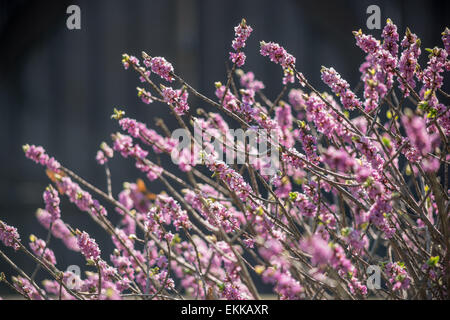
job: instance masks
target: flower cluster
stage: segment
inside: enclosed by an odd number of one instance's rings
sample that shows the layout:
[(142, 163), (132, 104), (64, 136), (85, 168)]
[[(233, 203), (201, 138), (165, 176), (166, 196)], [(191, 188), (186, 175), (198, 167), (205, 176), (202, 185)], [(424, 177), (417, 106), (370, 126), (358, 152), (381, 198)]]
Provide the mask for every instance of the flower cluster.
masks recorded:
[[(363, 34), (361, 30), (353, 32), (356, 39), (356, 44), (366, 53), (367, 53), (372, 64), (376, 69), (380, 68), (379, 79), (382, 79), (388, 91), (392, 87), (395, 71), (394, 71), (397, 65), (397, 57), (392, 55), (390, 51), (386, 50), (381, 44), (379, 40), (376, 39), (372, 36)], [(390, 47), (391, 49), (393, 40), (392, 38), (386, 43), (391, 43)]]
[(31, 145), (31, 146), (27, 144), (23, 146), (23, 149), (25, 153), (25, 156), (30, 159), (37, 163), (47, 167), (49, 169), (57, 173), (60, 167), (60, 166), (59, 162), (54, 159), (53, 157), (49, 157), (46, 153), (43, 147), (39, 146)]
[(450, 55), (450, 30), (447, 26), (443, 33), (442, 34), (442, 39), (444, 46), (445, 50), (446, 50), (448, 55)]
[(235, 32), (235, 38), (232, 42), (232, 47), (236, 52), (230, 52), (230, 59), (238, 68), (244, 65), (246, 58), (245, 54), (240, 50), (245, 47), (248, 38), (253, 30), (248, 24), (247, 26), (246, 20), (243, 18), (240, 24), (234, 28)]
[(29, 280), (27, 278), (20, 276), (16, 276), (18, 277), (12, 277), (13, 283), (17, 291), (29, 299), (36, 300), (42, 300), (43, 298), (42, 296)]
[(449, 71), (450, 69), (450, 63), (447, 59), (448, 54), (446, 50), (436, 47), (429, 51), (431, 51), (427, 65), (427, 67), (418, 77), (424, 84), (420, 92), (422, 99), (426, 99), (426, 96), (431, 96), (428, 92), (429, 90), (433, 91), (438, 89), (442, 87), (443, 83), (443, 78), (442, 74), (444, 70)]
[(322, 76), (322, 80), (330, 87), (337, 96), (339, 96), (343, 105), (347, 109), (352, 110), (356, 107), (358, 108), (362, 105), (355, 95), (350, 89), (349, 83), (343, 79), (341, 77), (333, 68), (328, 68), (322, 67), (321, 72)]
[(152, 163), (146, 159), (148, 152), (144, 150), (137, 144), (133, 144), (133, 139), (129, 136), (118, 133), (112, 136), (114, 142), (113, 149), (121, 154), (124, 158), (131, 157), (135, 158), (136, 162), (136, 167), (142, 172), (146, 173), (148, 179), (151, 181), (155, 180), (159, 177), (163, 170), (162, 168)]
[(169, 82), (172, 82), (175, 78), (171, 75), (174, 71), (172, 64), (167, 61), (164, 57), (146, 57), (146, 59), (144, 59), (144, 65), (149, 68), (151, 68), (151, 71), (158, 75), (162, 78)]
[(91, 238), (87, 232), (83, 231), (84, 232), (78, 231), (77, 232), (77, 242), (81, 252), (85, 257), (87, 259), (97, 260), (100, 258), (100, 254), (101, 252), (95, 240)]
[(399, 85), (400, 89), (404, 92), (404, 96), (408, 96), (410, 94), (410, 90), (406, 84), (408, 84), (410, 88), (415, 88), (416, 84), (414, 78), (416, 72), (418, 59), (421, 53), (420, 44), (420, 39), (408, 29), (401, 43), (403, 50), (400, 57), (398, 65), (400, 74), (403, 79), (400, 81)]
[(170, 87), (163, 87), (162, 92), (163, 97), (165, 102), (168, 104), (174, 105), (174, 109), (177, 115), (183, 115), (189, 110), (189, 106), (187, 101), (188, 99), (188, 93), (185, 89), (181, 89), (175, 90)]
[[(292, 55), (287, 52), (283, 47), (276, 43), (272, 42), (267, 43), (261, 40), (260, 45), (260, 54), (263, 56), (268, 56), (271, 61), (282, 66), (284, 75), (283, 80), (283, 84), (294, 83), (294, 73), (296, 58)], [(299, 72), (297, 76), (300, 81), (303, 85), (303, 75)]]
[(399, 47), (398, 44), (399, 39), (399, 35), (397, 31), (397, 26), (393, 23), (391, 19), (387, 19), (387, 23), (382, 32), (382, 38), (384, 39), (383, 43), (382, 48), (390, 52), (390, 53), (393, 57), (397, 56)]
[[(38, 287), (16, 263), (12, 265), (21, 276), (12, 277), (10, 288), (28, 299), (121, 299), (132, 296), (138, 299), (176, 299), (182, 296), (203, 299), (259, 299), (263, 292), (256, 279), (266, 284), (279, 299), (449, 299), (448, 244), (448, 179), (444, 178), (449, 160), (447, 146), (450, 129), (450, 110), (442, 101), (448, 96), (444, 84), (445, 71), (449, 71), (449, 28), (442, 33), (443, 48), (428, 49), (429, 59), (425, 69), (420, 66), (420, 39), (407, 28), (402, 42), (396, 26), (389, 18), (379, 40), (360, 31), (354, 33), (357, 45), (367, 54), (360, 68), (364, 92), (361, 100), (334, 68), (322, 68), (321, 77), (335, 95), (319, 91), (296, 69), (294, 57), (278, 44), (261, 42), (260, 53), (283, 68), (283, 88), (273, 101), (254, 72), (235, 69), (245, 63), (244, 46), (253, 29), (243, 20), (236, 28), (230, 57), (234, 64), (225, 84), (215, 82), (216, 102), (200, 93), (174, 72), (172, 65), (163, 58), (142, 53), (143, 67), (135, 56), (123, 55), (123, 67), (136, 71), (140, 80), (149, 84), (148, 89), (138, 88), (138, 96), (146, 103), (162, 103), (168, 106), (188, 139), (181, 142), (177, 130), (159, 118), (156, 123), (164, 135), (150, 128), (148, 124), (125, 116), (125, 111), (115, 109), (112, 118), (117, 120), (120, 132), (111, 135), (112, 143), (101, 143), (95, 159), (106, 168), (108, 193), (94, 186), (56, 161), (41, 146), (27, 145), (23, 147), (26, 157), (43, 166), (52, 184), (43, 193), (45, 209), (38, 209), (35, 216), (51, 237), (61, 240), (68, 249), (82, 254), (91, 270), (80, 276), (56, 269), (57, 253), (48, 246), (55, 244), (30, 235), (29, 250), (22, 244), (16, 228), (0, 221), (0, 243), (17, 250), (21, 249), (53, 276)], [(60, 197), (65, 197), (89, 219), (109, 235), (113, 246), (108, 261), (102, 259), (100, 246), (88, 233), (80, 231), (61, 219)], [(116, 168), (108, 165), (115, 153), (132, 160), (138, 170), (137, 180), (124, 182), (117, 196), (113, 194), (111, 178)], [(370, 276), (366, 271), (368, 266), (382, 265), (383, 290), (372, 290), (365, 285)], [(188, 98), (191, 94), (227, 115), (201, 108), (189, 113)], [(163, 80), (179, 82), (179, 90), (161, 84)], [(1, 251), (0, 258), (11, 264), (10, 253)], [(296, 77), (305, 88), (300, 89), (293, 83)], [(166, 165), (169, 156), (179, 167)], [(108, 214), (102, 201), (114, 208)], [(153, 72), (163, 79), (150, 79)], [(191, 148), (180, 148), (187, 140)], [(398, 93), (402, 94), (410, 99), (398, 99)]]
[(250, 185), (246, 182), (240, 174), (231, 168), (224, 162), (216, 159), (212, 157), (207, 157), (205, 160), (206, 164), (210, 171), (214, 172), (217, 176), (225, 182), (228, 186), (242, 201), (246, 201), (252, 192)]
[(44, 240), (37, 238), (33, 235), (30, 235), (30, 241), (29, 245), (31, 249), (36, 256), (42, 257), (49, 263), (53, 265), (57, 264), (56, 263), (56, 260), (54, 252), (49, 248), (47, 248), (47, 244)]
[(262, 278), (264, 282), (273, 283), (275, 286), (274, 291), (279, 294), (281, 299), (297, 299), (302, 296), (304, 289), (300, 283), (295, 279), (289, 271), (290, 263), (283, 254), (284, 250), (281, 241), (274, 239), (268, 239), (259, 251), (261, 256), (270, 263), (270, 267), (266, 268), (262, 273)]
[(385, 265), (385, 271), (388, 278), (389, 282), (392, 286), (392, 289), (395, 291), (403, 289), (405, 290), (409, 288), (411, 283), (411, 280), (407, 272), (406, 272), (404, 264), (399, 262), (394, 262), (396, 263), (389, 263)]
[(235, 38), (232, 43), (232, 45), (233, 49), (237, 51), (245, 47), (246, 43), (247, 40), (253, 30), (248, 24), (247, 26), (246, 20), (242, 19), (241, 23), (237, 26), (234, 28), (235, 34)]
[(130, 56), (127, 54), (123, 54), (122, 57), (122, 63), (126, 71), (130, 66), (130, 64), (133, 65), (139, 66), (139, 60), (134, 56)]
[(177, 143), (173, 139), (164, 137), (157, 133), (155, 130), (147, 128), (147, 126), (143, 123), (130, 118), (124, 118), (118, 121), (123, 130), (127, 131), (132, 137), (140, 139), (144, 144), (151, 145), (155, 153), (171, 153)]
[(47, 211), (39, 208), (36, 212), (36, 216), (41, 225), (45, 228), (50, 231), (53, 236), (54, 237), (62, 240), (66, 247), (70, 250), (75, 251), (79, 251), (79, 249), (76, 238), (61, 219), (58, 219), (52, 222), (52, 217)]
[(249, 90), (254, 90), (252, 91), (257, 92), (265, 88), (264, 84), (260, 81), (255, 79), (255, 77), (254, 73), (250, 71), (246, 73), (244, 73), (241, 69), (237, 69), (239, 70), (236, 70), (236, 74), (240, 77), (240, 84), (244, 87)]
[(59, 206), (60, 202), (60, 201), (57, 190), (50, 185), (49, 185), (44, 192), (43, 196), (45, 203), (45, 208), (50, 215), (51, 217), (51, 221), (52, 223), (58, 219), (59, 219), (61, 215)]
[(295, 57), (288, 53), (283, 47), (276, 43), (272, 42), (267, 43), (261, 40), (260, 45), (260, 54), (263, 56), (268, 56), (272, 62), (276, 63), (281, 65), (284, 69), (292, 67), (296, 61)]
[(316, 234), (311, 237), (304, 239), (301, 243), (301, 249), (311, 255), (311, 263), (314, 265), (321, 265), (323, 266), (329, 264), (333, 254), (332, 250), (328, 243), (319, 235)]
[(100, 150), (97, 151), (96, 159), (97, 161), (100, 165), (104, 165), (107, 161), (108, 163), (108, 158), (113, 158), (114, 154), (114, 152), (112, 148), (105, 142), (102, 142), (100, 146)]
[[(141, 97), (142, 103), (143, 101), (146, 105), (147, 104), (153, 103), (154, 99), (154, 97), (146, 90), (142, 88), (138, 87), (136, 88), (138, 93), (137, 94), (140, 99)], [(142, 78), (141, 81), (145, 80), (146, 79)]]

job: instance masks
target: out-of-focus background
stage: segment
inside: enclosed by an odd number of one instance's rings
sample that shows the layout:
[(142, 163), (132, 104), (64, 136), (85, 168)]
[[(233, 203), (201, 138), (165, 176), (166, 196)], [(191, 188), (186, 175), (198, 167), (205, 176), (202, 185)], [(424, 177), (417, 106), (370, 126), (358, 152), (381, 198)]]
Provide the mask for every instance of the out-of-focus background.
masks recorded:
[[(154, 56), (164, 56), (174, 65), (176, 72), (209, 97), (214, 97), (214, 81), (226, 81), (226, 63), (234, 33), (233, 28), (244, 16), (254, 30), (245, 49), (247, 56), (245, 71), (252, 70), (266, 85), (265, 95), (274, 99), (281, 90), (281, 68), (259, 55), (259, 40), (278, 42), (297, 58), (298, 69), (320, 90), (326, 90), (320, 79), (320, 65), (335, 67), (354, 88), (359, 80), (358, 69), (364, 58), (363, 52), (356, 46), (351, 32), (360, 28), (365, 32), (379, 37), (382, 30), (367, 30), (367, 7), (374, 4), (380, 6), (382, 27), (388, 17), (398, 25), (401, 39), (407, 26), (422, 39), (422, 48), (441, 46), (440, 34), (450, 22), (450, 1), (414, 1), (408, 0), (386, 1), (352, 1), (226, 0), (111, 0), (59, 1), (0, 0), (0, 219), (17, 227), (25, 241), (31, 232), (44, 239), (46, 232), (38, 223), (34, 215), (36, 209), (43, 206), (42, 193), (48, 183), (44, 169), (24, 157), (22, 147), (25, 143), (41, 145), (64, 165), (105, 190), (105, 173), (95, 160), (96, 151), (102, 141), (110, 141), (110, 134), (119, 130), (117, 123), (110, 119), (113, 108), (119, 106), (131, 117), (144, 121), (153, 126), (155, 117), (163, 117), (171, 127), (177, 126), (169, 117), (168, 108), (161, 104), (144, 105), (136, 96), (136, 88), (140, 83), (135, 72), (122, 70), (121, 54), (125, 52), (139, 57), (142, 49)], [(112, 248), (105, 234), (99, 231), (85, 216), (64, 199), (62, 206), (64, 220), (89, 231), (105, 249), (105, 259)], [(131, 161), (114, 160), (111, 164), (114, 195), (120, 192), (123, 181), (134, 181), (140, 176)], [(63, 250), (61, 243), (56, 240), (50, 245), (57, 253), (58, 267), (64, 271), (70, 264), (82, 264), (82, 259)], [(75, 3), (81, 8), (81, 30), (68, 30), (66, 8)], [(34, 267), (26, 257), (1, 247), (28, 271)], [(10, 269), (0, 260), (0, 270), (12, 274)], [(150, 190), (159, 191), (160, 185), (147, 183)], [(194, 100), (190, 108), (205, 107), (202, 103)], [(0, 292), (6, 288), (0, 285)]]

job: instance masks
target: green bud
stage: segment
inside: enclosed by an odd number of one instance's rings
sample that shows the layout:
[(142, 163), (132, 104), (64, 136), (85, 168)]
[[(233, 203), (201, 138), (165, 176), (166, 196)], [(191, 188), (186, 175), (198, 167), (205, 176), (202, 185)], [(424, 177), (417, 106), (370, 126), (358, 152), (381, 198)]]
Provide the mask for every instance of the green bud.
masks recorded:
[(427, 262), (428, 266), (432, 267), (436, 267), (437, 266), (440, 259), (440, 257), (438, 256), (433, 256), (435, 257), (432, 256)]

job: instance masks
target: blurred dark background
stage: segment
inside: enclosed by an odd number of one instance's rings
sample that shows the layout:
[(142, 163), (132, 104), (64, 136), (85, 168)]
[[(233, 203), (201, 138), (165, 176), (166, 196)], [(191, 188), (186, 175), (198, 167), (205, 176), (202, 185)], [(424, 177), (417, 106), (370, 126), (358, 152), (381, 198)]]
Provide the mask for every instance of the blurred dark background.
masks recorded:
[[(278, 42), (297, 58), (297, 66), (312, 83), (321, 90), (326, 89), (320, 79), (320, 65), (333, 66), (354, 88), (359, 80), (358, 69), (364, 58), (362, 51), (356, 47), (351, 31), (359, 29), (379, 37), (381, 30), (366, 30), (367, 6), (374, 4), (380, 6), (382, 28), (388, 16), (397, 24), (401, 39), (407, 26), (422, 39), (422, 48), (442, 45), (440, 34), (450, 22), (450, 1), (347, 1), (316, 1), (160, 0), (126, 0), (54, 1), (0, 0), (0, 219), (16, 226), (26, 243), (30, 232), (45, 239), (45, 230), (39, 226), (34, 214), (36, 208), (43, 207), (42, 193), (48, 181), (43, 169), (24, 157), (21, 146), (26, 143), (40, 145), (63, 164), (94, 184), (105, 190), (105, 173), (95, 160), (95, 154), (101, 141), (110, 141), (109, 135), (119, 129), (116, 122), (109, 118), (114, 107), (121, 106), (129, 116), (144, 121), (153, 126), (155, 117), (169, 118), (167, 107), (158, 103), (144, 105), (136, 96), (136, 86), (141, 85), (135, 72), (122, 70), (121, 54), (125, 52), (139, 57), (142, 49), (154, 56), (164, 56), (174, 65), (176, 72), (209, 97), (213, 97), (215, 80), (225, 82), (226, 62), (234, 34), (232, 29), (244, 16), (254, 30), (246, 48), (247, 60), (244, 70), (253, 70), (266, 86), (265, 94), (270, 98), (276, 97), (281, 89), (281, 69), (259, 54), (259, 40)], [(106, 236), (95, 227), (86, 216), (64, 200), (62, 204), (64, 220), (89, 231), (105, 249), (105, 259), (112, 249)], [(131, 162), (114, 159), (111, 165), (114, 195), (120, 192), (123, 181), (135, 181), (139, 174)], [(83, 264), (80, 256), (65, 252), (59, 240), (54, 240), (51, 246), (57, 253), (58, 267), (64, 271), (70, 264)], [(81, 7), (81, 30), (68, 30), (66, 26), (66, 7), (75, 3)], [(1, 247), (29, 272), (34, 267), (25, 257)], [(0, 271), (12, 274), (10, 269), (0, 260)], [(201, 102), (193, 100), (190, 108), (205, 107)], [(147, 183), (150, 190), (158, 190), (160, 185)], [(166, 120), (174, 128), (176, 123)], [(0, 292), (6, 288), (0, 285)]]

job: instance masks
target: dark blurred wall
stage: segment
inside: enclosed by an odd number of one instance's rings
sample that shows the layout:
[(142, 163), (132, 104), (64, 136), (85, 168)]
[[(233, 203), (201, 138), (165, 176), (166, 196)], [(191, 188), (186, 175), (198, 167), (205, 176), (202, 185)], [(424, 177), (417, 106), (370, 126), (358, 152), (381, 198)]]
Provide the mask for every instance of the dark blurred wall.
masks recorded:
[[(48, 183), (43, 168), (24, 158), (21, 146), (25, 143), (41, 145), (62, 163), (101, 188), (105, 189), (105, 176), (102, 168), (95, 163), (95, 154), (101, 141), (109, 141), (109, 134), (118, 130), (117, 123), (110, 119), (113, 107), (120, 106), (130, 115), (153, 126), (155, 116), (169, 119), (166, 106), (156, 103), (148, 106), (140, 102), (136, 95), (136, 88), (140, 83), (135, 72), (124, 71), (120, 61), (123, 52), (139, 56), (142, 49), (154, 56), (164, 56), (174, 65), (176, 72), (201, 91), (213, 98), (214, 81), (225, 81), (225, 65), (233, 36), (233, 28), (244, 16), (254, 30), (246, 48), (247, 60), (244, 70), (254, 70), (257, 77), (265, 82), (267, 97), (274, 98), (281, 89), (281, 69), (259, 54), (259, 40), (278, 42), (297, 58), (297, 66), (313, 84), (322, 90), (326, 89), (320, 80), (320, 65), (334, 66), (353, 87), (359, 82), (358, 69), (365, 55), (356, 47), (351, 31), (359, 29), (379, 37), (380, 31), (366, 29), (366, 8), (373, 3), (381, 7), (382, 27), (389, 16), (396, 23), (402, 38), (407, 25), (422, 39), (422, 47), (442, 46), (440, 34), (449, 23), (449, 1), (287, 1), (235, 1), (166, 0), (154, 1), (135, 0), (45, 1), (12, 1), (0, 0), (0, 187), (0, 218), (18, 227), (23, 239), (27, 239), (29, 232), (44, 238), (44, 230), (36, 225), (34, 210), (43, 206), (42, 192)], [(119, 192), (123, 181), (133, 181), (140, 175), (131, 162), (116, 160), (111, 164), (114, 194)], [(99, 231), (79, 212), (64, 200), (63, 213), (66, 221), (79, 223), (92, 232)], [(78, 4), (81, 9), (81, 30), (67, 30), (66, 25), (66, 7), (71, 4)], [(60, 269), (80, 260), (59, 252)], [(96, 235), (100, 243), (106, 243), (106, 237), (101, 233)], [(205, 105), (195, 100), (192, 108)], [(0, 271), (8, 270), (0, 260)], [(156, 191), (160, 185), (154, 184), (149, 187)], [(55, 241), (56, 249), (61, 249), (60, 244)]]

